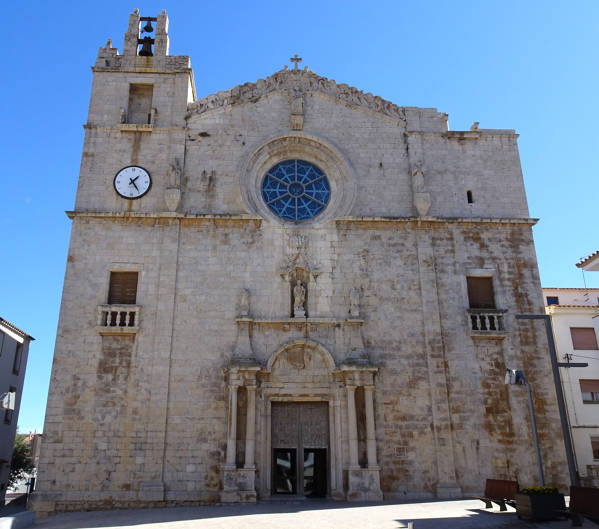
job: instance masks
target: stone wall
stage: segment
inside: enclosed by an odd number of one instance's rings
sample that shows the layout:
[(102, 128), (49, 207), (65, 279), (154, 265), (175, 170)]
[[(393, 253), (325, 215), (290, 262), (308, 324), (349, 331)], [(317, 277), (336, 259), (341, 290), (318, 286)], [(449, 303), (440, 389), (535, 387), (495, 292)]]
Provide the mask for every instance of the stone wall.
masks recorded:
[[(108, 47), (101, 49), (95, 73), (72, 229), (45, 428), (35, 508), (41, 515), (62, 510), (252, 500), (270, 495), (269, 413), (270, 399), (330, 402), (331, 496), (360, 499), (426, 497), (480, 494), (486, 478), (514, 478), (524, 485), (538, 484), (525, 391), (502, 383), (506, 367), (524, 369), (533, 388), (547, 481), (564, 488), (567, 475), (544, 331), (537, 323), (516, 321), (515, 313), (544, 311), (514, 131), (489, 130), (448, 131), (447, 116), (432, 109), (401, 107), (302, 70), (283, 70), (270, 77), (190, 103), (193, 81), (185, 59), (120, 57)], [(298, 225), (279, 220), (259, 197), (262, 175), (276, 162), (291, 158), (305, 159), (319, 166), (329, 177), (332, 201), (319, 217)], [(139, 272), (135, 325), (107, 328), (99, 314), (106, 309), (110, 271)], [(479, 332), (472, 329), (466, 281), (468, 275), (491, 277), (503, 328)], [(154, 83), (156, 122), (149, 127), (120, 123), (130, 83)], [(122, 200), (111, 187), (115, 172), (130, 164), (143, 165), (152, 175), (152, 189), (138, 201)], [(302, 344), (328, 367), (316, 376), (302, 362), (278, 371), (275, 359), (290, 344)], [(299, 274), (305, 282), (307, 318), (292, 318), (292, 282)], [(243, 423), (250, 413), (247, 388), (256, 385), (255, 438), (242, 448), (233, 446), (248, 435)], [(255, 440), (255, 467), (236, 469)], [(244, 354), (252, 364), (251, 381), (238, 364)], [(374, 426), (368, 426), (368, 404), (374, 398)], [(353, 434), (351, 414), (366, 421)]]

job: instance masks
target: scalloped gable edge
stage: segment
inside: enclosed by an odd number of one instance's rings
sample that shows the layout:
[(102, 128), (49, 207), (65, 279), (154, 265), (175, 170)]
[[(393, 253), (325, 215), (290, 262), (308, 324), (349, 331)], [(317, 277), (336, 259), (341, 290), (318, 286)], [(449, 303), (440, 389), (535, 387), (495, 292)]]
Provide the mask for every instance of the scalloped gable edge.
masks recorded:
[(250, 82), (198, 99), (188, 105), (188, 117), (197, 114), (201, 114), (213, 109), (254, 101), (267, 94), (277, 91), (287, 91), (291, 94), (300, 94), (310, 92), (319, 92), (340, 101), (376, 112), (401, 121), (404, 126), (406, 122), (405, 107), (400, 107), (393, 103), (373, 94), (364, 92), (346, 84), (338, 84), (334, 81), (318, 75), (309, 70), (292, 70), (285, 68), (264, 79), (260, 79), (254, 83)]

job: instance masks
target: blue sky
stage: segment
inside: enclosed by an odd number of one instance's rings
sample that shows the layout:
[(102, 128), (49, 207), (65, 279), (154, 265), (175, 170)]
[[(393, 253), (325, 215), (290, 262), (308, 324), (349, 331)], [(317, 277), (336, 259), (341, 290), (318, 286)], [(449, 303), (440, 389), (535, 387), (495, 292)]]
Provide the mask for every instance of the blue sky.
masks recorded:
[[(91, 70), (99, 47), (110, 37), (121, 51), (129, 14), (137, 6), (142, 15), (154, 16), (166, 8), (170, 19), (171, 55), (190, 55), (199, 97), (266, 76), (281, 68), (297, 52), (314, 72), (378, 95), (404, 106), (435, 107), (448, 114), (451, 130), (466, 130), (477, 120), (482, 128), (510, 128), (520, 133), (519, 147), (531, 216), (541, 220), (533, 230), (543, 286), (583, 287), (581, 272), (574, 265), (579, 259), (599, 249), (596, 233), (599, 162), (598, 158), (599, 2), (517, 1), (363, 1), (231, 2), (88, 3), (76, 2), (12, 2), (3, 6), (3, 50), (0, 60), (3, 82), (0, 86), (2, 164), (5, 170), (0, 201), (0, 227), (2, 234), (0, 316), (33, 335), (19, 424), (21, 431), (42, 429), (71, 223), (63, 212), (73, 208), (91, 83)], [(599, 273), (586, 273), (587, 287), (599, 287)]]

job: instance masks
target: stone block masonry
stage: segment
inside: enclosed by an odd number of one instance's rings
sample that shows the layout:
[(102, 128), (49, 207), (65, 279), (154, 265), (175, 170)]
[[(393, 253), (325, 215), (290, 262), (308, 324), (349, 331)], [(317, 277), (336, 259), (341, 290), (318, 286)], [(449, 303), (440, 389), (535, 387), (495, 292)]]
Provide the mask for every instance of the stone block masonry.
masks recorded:
[[(514, 317), (518, 312), (542, 312), (543, 308), (531, 229), (514, 131), (502, 130), (448, 131), (447, 116), (432, 109), (402, 107), (305, 70), (285, 68), (266, 78), (197, 100), (188, 57), (169, 57), (162, 43), (151, 57), (140, 57), (132, 46), (122, 56), (112, 47), (101, 48), (96, 66), (82, 160), (62, 302), (38, 483), (33, 503), (39, 515), (68, 510), (254, 501), (276, 495), (313, 495), (356, 500), (470, 496), (482, 492), (486, 478), (516, 479), (523, 485), (538, 484), (525, 394), (503, 385), (505, 366), (524, 368), (532, 384), (547, 481), (563, 488), (567, 475), (544, 330)], [(265, 174), (284, 160), (305, 160), (323, 172), (331, 192), (320, 214), (291, 221), (276, 215), (262, 186)], [(111, 272), (137, 272), (135, 325), (98, 323), (98, 311), (111, 312), (107, 303)], [(153, 186), (142, 198), (127, 201), (113, 190), (113, 175), (128, 165), (143, 166), (151, 176)], [(127, 104), (141, 84), (153, 86), (149, 124), (127, 123)], [(491, 285), (493, 306), (472, 307), (466, 278), (487, 278)], [(275, 175), (283, 192), (292, 182), (308, 196), (319, 199), (317, 183), (299, 172)], [(473, 318), (501, 318), (502, 328), (473, 328)], [(127, 43), (140, 24), (135, 12), (129, 26)], [(278, 415), (280, 409), (295, 410), (296, 415)]]

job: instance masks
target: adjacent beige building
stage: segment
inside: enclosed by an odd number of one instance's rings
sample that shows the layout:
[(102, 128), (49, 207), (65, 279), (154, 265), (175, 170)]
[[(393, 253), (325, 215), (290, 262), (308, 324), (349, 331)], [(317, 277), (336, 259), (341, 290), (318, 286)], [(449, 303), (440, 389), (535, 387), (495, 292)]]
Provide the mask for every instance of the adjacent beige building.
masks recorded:
[(553, 288), (543, 288), (546, 305), (546, 311), (551, 317), (559, 363), (588, 363), (588, 367), (560, 367), (560, 373), (567, 410), (577, 467), (581, 481), (591, 486), (599, 485), (599, 405), (599, 350), (596, 331), (593, 322), (599, 314), (599, 289)]
[(486, 477), (514, 478), (529, 486), (538, 482), (526, 393), (503, 385), (506, 366), (521, 366), (533, 384), (547, 481), (564, 486), (567, 473), (544, 327), (514, 319), (517, 312), (543, 312), (543, 303), (517, 145), (513, 130), (478, 129), (450, 132), (446, 115), (432, 108), (402, 107), (299, 67), (300, 58), (269, 77), (197, 99), (189, 57), (168, 55), (167, 14), (151, 19), (131, 14), (122, 54), (109, 43), (100, 49), (95, 66), (76, 202), (71, 237), (35, 503), (38, 514), (75, 509), (248, 501), (275, 496), (321, 496), (353, 500), (460, 497), (482, 492)]

